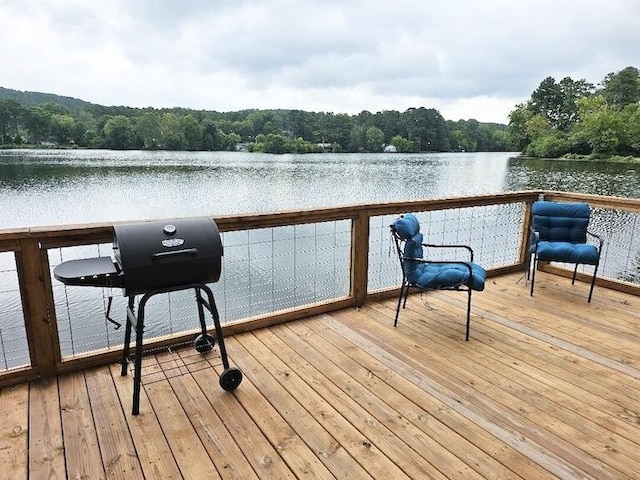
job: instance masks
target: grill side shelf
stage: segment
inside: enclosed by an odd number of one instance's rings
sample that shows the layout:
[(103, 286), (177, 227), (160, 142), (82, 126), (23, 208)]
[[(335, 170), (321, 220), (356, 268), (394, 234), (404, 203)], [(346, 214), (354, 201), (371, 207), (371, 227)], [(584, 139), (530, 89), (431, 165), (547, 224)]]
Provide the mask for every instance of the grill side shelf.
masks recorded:
[(75, 286), (114, 287), (122, 287), (123, 283), (123, 277), (117, 266), (113, 261), (111, 257), (95, 257), (76, 260), (72, 260), (64, 262), (56, 266), (53, 273), (55, 278), (66, 285)]

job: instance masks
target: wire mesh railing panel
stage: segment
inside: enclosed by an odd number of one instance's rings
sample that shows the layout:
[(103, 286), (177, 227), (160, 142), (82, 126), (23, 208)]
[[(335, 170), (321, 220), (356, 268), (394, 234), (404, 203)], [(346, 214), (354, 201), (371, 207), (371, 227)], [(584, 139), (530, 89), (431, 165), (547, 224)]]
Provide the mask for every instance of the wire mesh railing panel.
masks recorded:
[(27, 366), (31, 363), (26, 334), (26, 330), (14, 252), (0, 252), (0, 371), (6, 371), (13, 368)]
[[(427, 244), (468, 245), (473, 249), (475, 262), (486, 268), (492, 268), (519, 263), (520, 254), (519, 249), (522, 233), (525, 203), (509, 203), (505, 204), (480, 206), (422, 212), (414, 212), (420, 222), (420, 230), (424, 237), (423, 242)], [(368, 289), (374, 291), (401, 285), (402, 275), (390, 232), (390, 226), (399, 215), (384, 215), (370, 218), (369, 278)], [(425, 258), (435, 261), (467, 259), (469, 255), (462, 249), (426, 249)]]
[(212, 285), (215, 294), (223, 298), (221, 313), (222, 323), (247, 317), (272, 313), (309, 304), (345, 297), (349, 293), (351, 233), (351, 222), (346, 220), (287, 226), (239, 232), (228, 232), (223, 234), (224, 255), (224, 266), (221, 281)]
[[(313, 303), (346, 297), (349, 291), (350, 271), (351, 220), (338, 221), (241, 231), (226, 232), (221, 235), (224, 249), (222, 273), (219, 281), (211, 285), (222, 323), (272, 313)], [(112, 255), (112, 244), (95, 245), (50, 249), (49, 253), (54, 301), (62, 358), (123, 345), (128, 299), (123, 296), (120, 289), (65, 285), (53, 278), (53, 269), (62, 262), (77, 259)], [(146, 304), (144, 333), (145, 339), (182, 333), (200, 328), (194, 290), (180, 290), (152, 296)], [(212, 327), (211, 317), (207, 311), (205, 321)], [(124, 326), (118, 329), (108, 318)], [(106, 311), (111, 297), (111, 306), (109, 318)]]

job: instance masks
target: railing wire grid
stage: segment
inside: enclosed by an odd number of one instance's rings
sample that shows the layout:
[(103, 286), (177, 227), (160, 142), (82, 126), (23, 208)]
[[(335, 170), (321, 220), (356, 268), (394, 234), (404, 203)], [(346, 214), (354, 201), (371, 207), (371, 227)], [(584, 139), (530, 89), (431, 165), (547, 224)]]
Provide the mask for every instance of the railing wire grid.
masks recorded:
[(15, 252), (0, 252), (0, 370), (7, 371), (11, 369), (30, 365), (30, 356), (28, 348), (24, 315), (22, 307), (15, 257)]
[(222, 299), (221, 319), (229, 321), (280, 311), (348, 296), (349, 289), (351, 233), (351, 223), (347, 219), (338, 221), (297, 225), (223, 233), (224, 255), (224, 266), (221, 281), (211, 286)]

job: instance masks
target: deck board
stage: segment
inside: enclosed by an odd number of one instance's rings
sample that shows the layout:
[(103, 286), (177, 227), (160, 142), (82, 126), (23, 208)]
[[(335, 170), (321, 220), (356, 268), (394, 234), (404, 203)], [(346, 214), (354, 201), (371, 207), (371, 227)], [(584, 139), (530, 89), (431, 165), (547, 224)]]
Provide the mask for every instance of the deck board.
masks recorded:
[(34, 383), (30, 387), (29, 409), (30, 413), (29, 430), (30, 439), (29, 446), (29, 470), (35, 478), (64, 478), (65, 474), (64, 451), (62, 432), (61, 415), (57, 381), (55, 379), (51, 381)]
[(62, 429), (64, 433), (64, 448), (67, 478), (105, 478), (105, 473), (99, 448), (98, 441), (85, 378), (83, 374), (61, 376), (58, 381), (61, 413)]
[(491, 278), (484, 292), (474, 293), (470, 342), (464, 340), (465, 295), (451, 291), (412, 295), (394, 328), (395, 298), (235, 335), (226, 339), (230, 363), (242, 369), (245, 378), (235, 393), (224, 392), (217, 382), (222, 369), (218, 348), (204, 356), (187, 349), (158, 352), (144, 357), (140, 416), (131, 416), (132, 375), (120, 376), (120, 366), (116, 364), (65, 375), (46, 383), (34, 382), (0, 390), (0, 479), (44, 478), (220, 478), (224, 479), (277, 478), (549, 479), (553, 478), (640, 479), (640, 360), (639, 297), (596, 287), (591, 304), (586, 301), (588, 285), (539, 272), (533, 298), (520, 274)]

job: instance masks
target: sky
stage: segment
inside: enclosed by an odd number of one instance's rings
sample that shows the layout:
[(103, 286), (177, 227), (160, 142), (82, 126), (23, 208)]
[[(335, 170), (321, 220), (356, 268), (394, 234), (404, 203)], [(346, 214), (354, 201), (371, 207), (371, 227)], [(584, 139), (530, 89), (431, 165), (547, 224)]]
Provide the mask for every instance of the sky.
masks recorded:
[(0, 87), (64, 95), (107, 106), (174, 107), (225, 112), (247, 109), (289, 109), (352, 114), (423, 107), (437, 109), (446, 120), (473, 119), (483, 122), (508, 123), (508, 116), (517, 104), (525, 102), (546, 77), (582, 79), (597, 85), (609, 74), (630, 66), (640, 67), (640, 4), (639, 0), (395, 0), (0, 0)]

